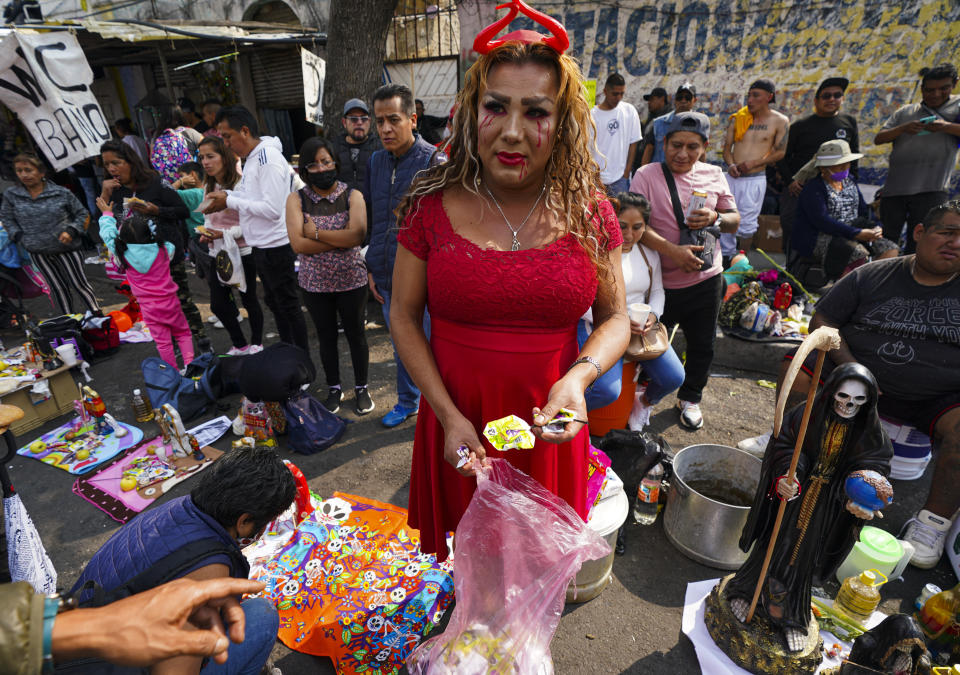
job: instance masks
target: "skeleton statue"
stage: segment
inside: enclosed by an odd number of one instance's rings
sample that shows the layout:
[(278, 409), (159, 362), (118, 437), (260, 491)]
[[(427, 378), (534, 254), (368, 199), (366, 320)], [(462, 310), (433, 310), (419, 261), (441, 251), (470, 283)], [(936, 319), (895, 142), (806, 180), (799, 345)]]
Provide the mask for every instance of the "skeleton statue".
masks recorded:
[(789, 652), (802, 651), (810, 620), (811, 584), (814, 576), (824, 579), (832, 575), (855, 543), (864, 519), (871, 519), (875, 513), (856, 504), (845, 494), (844, 482), (852, 472), (872, 470), (888, 476), (892, 447), (880, 424), (876, 409), (878, 390), (874, 377), (862, 364), (846, 363), (834, 369), (814, 401), (809, 424), (801, 449), (794, 483), (786, 478), (801, 424), (803, 404), (786, 413), (779, 435), (769, 442), (763, 461), (761, 478), (751, 511), (740, 540), (741, 549), (752, 553), (726, 586), (725, 593), (736, 619), (745, 621), (769, 544), (780, 499), (788, 499), (756, 611), (782, 632)]

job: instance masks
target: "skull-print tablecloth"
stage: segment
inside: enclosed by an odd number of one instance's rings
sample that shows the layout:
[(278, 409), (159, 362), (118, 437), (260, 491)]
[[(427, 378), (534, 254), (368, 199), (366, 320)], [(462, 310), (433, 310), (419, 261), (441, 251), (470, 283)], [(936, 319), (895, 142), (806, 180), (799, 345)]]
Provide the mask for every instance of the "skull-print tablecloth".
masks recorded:
[(406, 509), (348, 494), (337, 493), (323, 502), (314, 497), (315, 510), (296, 526), (292, 509), (270, 526), (265, 537), (243, 550), (251, 564), (251, 578), (267, 582), (263, 595), (276, 603), (280, 616), (279, 638), (293, 650), (332, 658), (339, 673), (365, 672), (374, 675), (398, 674), (405, 658), (440, 619), (453, 599), (452, 558), (438, 564), (434, 556), (419, 552), (419, 532), (408, 527)]

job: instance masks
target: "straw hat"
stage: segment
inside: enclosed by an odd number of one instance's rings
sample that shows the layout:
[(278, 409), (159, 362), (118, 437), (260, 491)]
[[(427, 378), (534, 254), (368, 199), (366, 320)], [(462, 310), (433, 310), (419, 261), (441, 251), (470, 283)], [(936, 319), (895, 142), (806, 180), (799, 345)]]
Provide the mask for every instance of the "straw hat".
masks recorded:
[(854, 161), (863, 158), (864, 154), (851, 152), (849, 145), (845, 140), (836, 139), (824, 142), (819, 148), (814, 158), (816, 167), (833, 166)]

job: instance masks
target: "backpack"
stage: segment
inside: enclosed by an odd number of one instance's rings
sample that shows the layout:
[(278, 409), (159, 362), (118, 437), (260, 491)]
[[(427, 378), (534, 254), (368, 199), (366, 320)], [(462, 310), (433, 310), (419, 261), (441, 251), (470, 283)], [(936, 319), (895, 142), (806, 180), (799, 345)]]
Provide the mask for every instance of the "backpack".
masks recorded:
[(159, 357), (150, 357), (144, 360), (141, 365), (146, 391), (153, 409), (159, 408), (163, 405), (169, 403), (177, 410), (184, 422), (188, 422), (204, 414), (212, 403), (216, 402), (223, 390), (219, 383), (219, 364), (215, 355), (205, 352), (188, 365), (185, 375), (181, 376), (178, 370)]
[(84, 334), (80, 321), (70, 315), (64, 315), (40, 322), (36, 327), (36, 333), (41, 350), (49, 355), (53, 355), (53, 347), (46, 348), (50, 343), (61, 344), (72, 339), (78, 348), (84, 360), (90, 361), (94, 355), (94, 349), (84, 338)]
[(82, 325), (82, 336), (90, 344), (95, 356), (110, 356), (119, 350), (120, 342), (120, 334), (111, 316), (104, 317), (92, 317), (85, 319)]
[(322, 451), (337, 442), (345, 431), (345, 421), (327, 410), (322, 404), (309, 394), (304, 392), (289, 399), (283, 404), (287, 420), (287, 446), (293, 451), (303, 454), (312, 454)]

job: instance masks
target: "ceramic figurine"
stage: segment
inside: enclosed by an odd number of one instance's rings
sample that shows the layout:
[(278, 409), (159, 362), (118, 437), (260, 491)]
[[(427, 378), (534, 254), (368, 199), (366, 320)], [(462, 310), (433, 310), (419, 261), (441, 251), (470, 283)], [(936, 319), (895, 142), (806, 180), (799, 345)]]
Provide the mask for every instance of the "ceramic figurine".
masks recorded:
[(82, 389), (84, 407), (87, 413), (93, 421), (96, 433), (103, 435), (109, 432), (109, 427), (104, 417), (106, 413), (106, 409), (101, 397), (98, 393), (85, 385)]
[[(851, 664), (868, 668), (886, 675), (916, 675), (930, 672), (931, 662), (920, 628), (912, 617), (902, 614), (895, 614), (888, 617), (878, 625), (856, 639), (847, 661)], [(858, 672), (844, 664), (839, 671), (841, 675)]]
[(158, 423), (161, 423), (161, 427), (166, 426), (166, 432), (169, 436), (169, 443), (175, 457), (186, 457), (194, 452), (190, 440), (193, 436), (186, 432), (181, 418), (177, 410), (171, 404), (165, 404), (161, 407)]
[[(735, 575), (723, 579), (708, 599), (704, 619), (712, 638), (736, 663), (755, 673), (813, 673), (821, 660), (818, 626), (810, 611), (812, 578), (829, 579), (851, 550), (863, 524), (877, 513), (869, 507), (889, 504), (893, 492), (886, 478), (893, 453), (891, 442), (881, 427), (876, 408), (879, 387), (870, 371), (858, 363), (846, 363), (833, 369), (818, 395), (811, 389), (806, 402), (783, 414), (784, 403), (800, 364), (813, 349), (820, 350), (813, 382), (817, 383), (826, 351), (839, 345), (837, 330), (820, 328), (808, 337), (795, 358), (781, 390), (773, 435), (764, 455), (760, 479), (751, 510), (739, 542), (741, 549), (751, 554)], [(856, 501), (844, 490), (850, 476), (855, 475)]]

